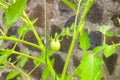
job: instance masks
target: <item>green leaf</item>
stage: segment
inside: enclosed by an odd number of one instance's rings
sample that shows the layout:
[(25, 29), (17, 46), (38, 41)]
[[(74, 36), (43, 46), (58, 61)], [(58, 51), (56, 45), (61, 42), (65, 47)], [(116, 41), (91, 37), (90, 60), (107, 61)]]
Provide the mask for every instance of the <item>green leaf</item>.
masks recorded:
[(113, 45), (109, 45), (105, 44), (104, 47), (105, 47), (104, 50), (104, 55), (107, 57), (111, 56), (114, 52), (115, 54), (115, 46)]
[[(27, 62), (29, 58), (24, 56), (23, 58), (22, 56), (22, 59), (21, 56), (17, 57), (17, 61), (20, 57), (21, 58), (20, 63), (19, 64), (21, 68), (24, 67), (24, 66)], [(24, 50), (23, 54), (26, 54), (28, 50), (28, 48)]]
[(90, 40), (86, 32), (84, 30), (81, 35), (79, 40), (80, 44), (79, 47), (83, 49), (85, 51), (90, 48)]
[(99, 31), (104, 34), (108, 33), (106, 32), (113, 28), (112, 26), (108, 25), (109, 26), (104, 25), (99, 27), (98, 26), (98, 31)]
[(19, 71), (12, 71), (7, 75), (6, 80), (10, 80), (18, 75), (19, 75)]
[(61, 34), (59, 35), (63, 36), (67, 36), (67, 37), (71, 36), (70, 29), (68, 26), (67, 28), (63, 28)]
[(8, 67), (5, 65), (1, 66), (0, 65), (0, 70), (2, 70)]
[[(41, 64), (41, 62), (37, 60), (33, 60), (34, 65), (37, 66)], [(44, 54), (40, 54), (37, 58), (43, 60), (44, 60)]]
[(112, 32), (107, 32), (106, 36), (113, 37), (114, 35), (114, 33)]
[(119, 25), (120, 23), (120, 18), (118, 16), (117, 20), (118, 18)]
[(68, 0), (60, 0), (63, 2), (68, 6), (74, 11), (75, 10), (77, 6), (75, 4)]
[(47, 56), (49, 56), (53, 55), (54, 51), (50, 48), (48, 48), (47, 51)]
[(29, 58), (27, 57), (23, 57), (20, 62), (21, 63), (19, 63), (21, 68), (24, 67), (24, 66), (27, 62)]
[(24, 37), (26, 33), (27, 33), (30, 28), (30, 26), (29, 25), (25, 25), (22, 27), (18, 28), (18, 32), (19, 36), (20, 36)]
[(98, 46), (96, 47), (92, 50), (94, 54), (95, 55), (101, 52), (102, 50), (103, 52), (104, 47), (102, 46)]
[(14, 35), (12, 35), (9, 37), (17, 39), (18, 38)]
[(10, 52), (6, 51), (1, 51), (0, 54), (1, 54), (0, 57), (0, 64), (6, 63), (4, 62), (7, 61), (7, 59), (10, 54)]
[(79, 68), (75, 71), (74, 75), (81, 77), (80, 76), (81, 72), (80, 67), (80, 63), (79, 66), (76, 68)]
[(101, 80), (102, 76), (102, 67), (103, 61), (101, 56), (94, 56), (90, 54), (86, 53), (87, 54), (84, 54), (83, 58), (82, 58), (80, 66), (81, 74), (80, 73), (81, 80)]
[(9, 29), (9, 28), (12, 24), (18, 20), (22, 13), (22, 11), (23, 11), (26, 4), (27, 0), (17, 0), (9, 6), (4, 12), (5, 12), (5, 15), (4, 20), (6, 28)]
[(21, 80), (23, 79), (19, 76), (18, 75), (17, 80)]
[(82, 8), (83, 8), (87, 7), (85, 6), (88, 5), (89, 0), (84, 0), (84, 2), (82, 4)]
[(3, 54), (5, 55), (0, 56), (0, 64), (3, 64), (7, 59), (8, 55), (7, 54)]
[(16, 61), (22, 61), (20, 60), (24, 57), (22, 55), (18, 55), (16, 58)]
[(120, 37), (120, 29), (118, 29), (117, 33)]
[(70, 27), (70, 30), (74, 30), (75, 25), (74, 21)]
[[(51, 75), (48, 67), (45, 67), (45, 68), (42, 74), (42, 78), (43, 80), (47, 80), (47, 78)], [(52, 59), (51, 62), (52, 65), (54, 65), (54, 59)]]
[(50, 72), (48, 67), (46, 67), (43, 72), (42, 77), (43, 80), (48, 80), (46, 79), (50, 76)]
[[(18, 28), (18, 32), (19, 36), (20, 36), (24, 37), (26, 33), (30, 30), (31, 26), (30, 28), (30, 24), (27, 24), (23, 25), (23, 26)], [(32, 24), (33, 24), (38, 20), (36, 19), (34, 20), (32, 20)]]

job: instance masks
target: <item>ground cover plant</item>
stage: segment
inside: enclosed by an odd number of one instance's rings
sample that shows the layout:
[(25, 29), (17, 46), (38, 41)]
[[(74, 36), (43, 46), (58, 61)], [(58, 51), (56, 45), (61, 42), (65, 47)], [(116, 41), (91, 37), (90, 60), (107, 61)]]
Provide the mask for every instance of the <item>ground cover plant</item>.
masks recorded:
[[(33, 25), (37, 20), (38, 19), (30, 20), (26, 13), (24, 9), (27, 2), (27, 0), (12, 0), (4, 1), (6, 0), (1, 0), (0, 3), (0, 8), (2, 9), (2, 13), (4, 13), (4, 23), (5, 31), (4, 31), (0, 29), (1, 35), (0, 37), (1, 45), (3, 41), (10, 41), (15, 42), (15, 44), (12, 49), (5, 49), (1, 47), (0, 50), (0, 69), (2, 70), (6, 68), (12, 67), (14, 69), (6, 76), (6, 80), (9, 80), (17, 76), (17, 80), (22, 80), (22, 76), (26, 77), (26, 80), (31, 80), (30, 78), (31, 74), (35, 69), (37, 67), (41, 65), (45, 65), (44, 71), (42, 73), (42, 79), (45, 80), (49, 79), (52, 80), (74, 80), (76, 76), (78, 80), (101, 80), (103, 77), (102, 64), (103, 66), (104, 62), (101, 55), (99, 54), (102, 53), (107, 57), (111, 56), (115, 51), (115, 48), (120, 45), (119, 43), (110, 45), (106, 44), (106, 38), (107, 36), (111, 37), (114, 36), (113, 32), (109, 31), (114, 27), (105, 25), (97, 27), (98, 31), (102, 33), (103, 35), (103, 41), (101, 46), (96, 46), (90, 53), (89, 50), (90, 46), (91, 46), (89, 37), (88, 36), (90, 30), (88, 27), (88, 32), (85, 31), (85, 18), (91, 7), (94, 2), (94, 0), (75, 0), (75, 3), (73, 3), (68, 0), (60, 0), (62, 1), (72, 9), (76, 16), (75, 21), (71, 26), (72, 27), (67, 27), (63, 29), (61, 33), (57, 33), (53, 36), (50, 36), (50, 44), (48, 47), (46, 44), (46, 33), (43, 39), (41, 38), (43, 37), (39, 36), (36, 30)], [(66, 37), (72, 36), (72, 41), (69, 49), (68, 52), (64, 66), (63, 71), (61, 74), (57, 74), (54, 69), (53, 67), (54, 63), (54, 59), (50, 59), (49, 57), (55, 52), (59, 51), (61, 46), (60, 42), (64, 36), (68, 36)], [(69, 63), (75, 44), (78, 39), (79, 43), (79, 46), (83, 52), (84, 53), (79, 65), (71, 74), (67, 74), (67, 70)], [(30, 56), (32, 55), (27, 54), (27, 49), (23, 52), (14, 51), (18, 43), (26, 44), (27, 45), (32, 46), (40, 50), (41, 52), (38, 57)], [(7, 36), (8, 31), (13, 24), (19, 20), (23, 22), (23, 26), (19, 27), (17, 32), (19, 36), (11, 35), (13, 36)], [(30, 30), (32, 30), (39, 44), (35, 44), (24, 40), (25, 34)], [(28, 73), (26, 73), (23, 69), (26, 63), (29, 59), (32, 59), (34, 63), (35, 67)], [(11, 63), (11, 58), (8, 57), (12, 54), (16, 54), (18, 55), (16, 61), (12, 62)], [(45, 8), (46, 6), (46, 0), (45, 2)], [(46, 27), (46, 22), (45, 24), (45, 29)], [(119, 17), (118, 20), (120, 22)], [(78, 17), (81, 16), (80, 18)], [(119, 30), (118, 33), (119, 35)]]

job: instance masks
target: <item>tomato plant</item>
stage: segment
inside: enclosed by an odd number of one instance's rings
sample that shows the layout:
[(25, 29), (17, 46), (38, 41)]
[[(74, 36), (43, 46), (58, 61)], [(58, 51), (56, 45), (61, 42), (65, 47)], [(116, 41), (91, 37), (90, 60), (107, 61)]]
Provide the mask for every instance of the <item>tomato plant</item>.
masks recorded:
[[(42, 74), (42, 78), (43, 80), (47, 80), (49, 77), (53, 79), (51, 80), (70, 80), (76, 76), (80, 77), (81, 80), (101, 80), (101, 78), (103, 77), (102, 66), (103, 62), (104, 64), (102, 57), (99, 55), (103, 50), (105, 57), (108, 57), (112, 55), (115, 51), (116, 46), (120, 46), (120, 43), (110, 45), (106, 44), (106, 36), (113, 36), (113, 33), (108, 30), (112, 29), (112, 27), (110, 26), (104, 26), (98, 27), (98, 31), (100, 31), (103, 35), (103, 45), (101, 46), (96, 46), (92, 51), (90, 55), (88, 50), (90, 47), (91, 46), (90, 41), (88, 34), (84, 31), (84, 22), (87, 15), (91, 7), (94, 2), (94, 0), (76, 0), (76, 4), (73, 3), (68, 0), (60, 0), (62, 1), (71, 8), (76, 15), (75, 22), (71, 27), (72, 28), (66, 28), (62, 29), (62, 32), (58, 34), (56, 33), (54, 37), (54, 38), (51, 39), (50, 43), (51, 44), (47, 46), (46, 42), (44, 44), (41, 38), (37, 32), (34, 26), (34, 24), (37, 20), (38, 19), (32, 20), (30, 20), (26, 13), (24, 9), (27, 2), (27, 0), (0, 0), (0, 8), (2, 9), (2, 13), (5, 14), (3, 21), (4, 21), (5, 27), (5, 31), (2, 31), (2, 29), (0, 29), (0, 33), (3, 35), (0, 35), (0, 46), (4, 40), (5, 42), (6, 40), (15, 42), (15, 44), (12, 49), (5, 49), (1, 47), (0, 50), (0, 70), (2, 70), (6, 68), (14, 68), (7, 76), (6, 80), (13, 79), (11, 78), (17, 77), (17, 79), (22, 80), (22, 78), (20, 75), (25, 76), (26, 78), (26, 80), (31, 80), (30, 75), (31, 77), (32, 72), (39, 66), (41, 66), (41, 64), (45, 65), (45, 67)], [(62, 39), (61, 40), (59, 39), (65, 37), (63, 36), (67, 36), (67, 38), (70, 36), (72, 36), (72, 41), (70, 47), (68, 51), (63, 70), (61, 74), (57, 74), (53, 66), (55, 61), (53, 60), (55, 59), (50, 59), (50, 57), (56, 50), (56, 52), (60, 50), (61, 46), (60, 42)], [(67, 70), (69, 65), (70, 58), (71, 58), (74, 47), (78, 39), (80, 43), (81, 44), (79, 46), (82, 50), (84, 54), (81, 60), (81, 64), (72, 72), (69, 74), (67, 74)], [(32, 55), (27, 54), (27, 51), (20, 52), (15, 50), (16, 46), (18, 43), (25, 44), (31, 46), (40, 50), (41, 51), (38, 57), (30, 56)], [(18, 36), (14, 35), (12, 37), (7, 36), (7, 33), (10, 27), (18, 21), (19, 20), (21, 20), (24, 24), (19, 28), (18, 29)], [(24, 40), (24, 37), (25, 35), (30, 29), (34, 34), (37, 40), (38, 44), (37, 44)], [(33, 62), (35, 66), (29, 73), (25, 72), (23, 68), (26, 64), (29, 59), (31, 59)], [(9, 60), (9, 56), (12, 54), (14, 54), (18, 55), (15, 61), (13, 62), (12, 63), (10, 58)], [(78, 18), (81, 11), (82, 13), (80, 20)], [(47, 41), (46, 38), (46, 33), (45, 36), (44, 41)], [(14, 63), (18, 62), (18, 64), (17, 65)], [(46, 8), (46, 3), (45, 5), (45, 10)], [(46, 2), (46, 0), (45, 0), (45, 4)], [(77, 7), (76, 5), (77, 3)], [(82, 11), (83, 9), (83, 13)]]

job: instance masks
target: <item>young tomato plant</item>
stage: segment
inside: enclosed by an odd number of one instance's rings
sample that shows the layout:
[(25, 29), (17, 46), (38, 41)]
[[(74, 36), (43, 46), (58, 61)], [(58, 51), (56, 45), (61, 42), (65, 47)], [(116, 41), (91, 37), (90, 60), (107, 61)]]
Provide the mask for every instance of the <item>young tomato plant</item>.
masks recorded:
[[(0, 70), (6, 69), (10, 67), (12, 67), (13, 68), (11, 72), (6, 76), (6, 80), (9, 80), (15, 77), (17, 77), (17, 80), (21, 80), (23, 79), (22, 76), (26, 77), (26, 80), (31, 80), (30, 75), (31, 77), (32, 72), (39, 66), (44, 65), (45, 67), (43, 70), (41, 77), (44, 80), (46, 80), (50, 78), (52, 80), (70, 80), (76, 76), (78, 80), (101, 80), (103, 76), (102, 67), (103, 63), (104, 63), (102, 58), (99, 54), (104, 51), (104, 55), (107, 57), (111, 56), (115, 51), (116, 46), (120, 46), (120, 44), (114, 44), (114, 43), (111, 45), (106, 44), (106, 36), (113, 36), (113, 33), (108, 30), (112, 29), (112, 27), (110, 26), (104, 26), (98, 27), (98, 31), (100, 31), (103, 35), (103, 45), (99, 46), (96, 46), (92, 51), (92, 55), (91, 52), (90, 54), (88, 50), (90, 47), (91, 46), (90, 39), (87, 32), (84, 31), (84, 22), (85, 18), (91, 7), (94, 2), (94, 0), (75, 0), (76, 2), (76, 4), (73, 3), (68, 0), (60, 0), (62, 1), (70, 7), (76, 15), (75, 22), (70, 28), (63, 28), (61, 33), (59, 34), (55, 34), (54, 38), (52, 38), (49, 46), (46, 46), (46, 44), (42, 42), (41, 36), (39, 36), (34, 26), (33, 26), (36, 21), (36, 19), (32, 20), (30, 20), (26, 13), (24, 9), (27, 2), (27, 0), (10, 0), (6, 1), (4, 0), (0, 0), (0, 8), (2, 9), (2, 13), (5, 15), (3, 20), (5, 25), (5, 31), (3, 31), (0, 29), (1, 34), (0, 38), (0, 42), (2, 45), (2, 42), (7, 40), (8, 41), (14, 42), (15, 44), (12, 49), (5, 49), (1, 47), (0, 50)], [(53, 66), (55, 61), (54, 60), (49, 58), (52, 54), (53, 56), (54, 51), (56, 52), (60, 50), (61, 46), (60, 42), (64, 36), (68, 36), (66, 37), (72, 36), (72, 40), (66, 59), (63, 70), (61, 74), (57, 74), (54, 69)], [(75, 44), (78, 39), (80, 44), (79, 46), (82, 50), (84, 54), (79, 65), (71, 74), (67, 74), (67, 70), (69, 63)], [(16, 51), (15, 49), (18, 43), (25, 44), (31, 46), (40, 50), (41, 52), (42, 53), (37, 56), (39, 57), (35, 57), (28, 54), (28, 49), (26, 49), (22, 52)], [(22, 21), (24, 24), (18, 28), (18, 36), (15, 35), (11, 36), (7, 36), (8, 31), (14, 23), (15, 24), (18, 20)], [(30, 30), (31, 30), (35, 36), (37, 40), (38, 44), (37, 44), (24, 40), (25, 34)], [(23, 68), (25, 66), (29, 59), (31, 59), (33, 62), (35, 66), (30, 72), (25, 72)], [(9, 56), (13, 54), (14, 54), (18, 55), (16, 60), (13, 63), (9, 57)], [(79, 21), (78, 17), (80, 13), (80, 10), (83, 11)]]

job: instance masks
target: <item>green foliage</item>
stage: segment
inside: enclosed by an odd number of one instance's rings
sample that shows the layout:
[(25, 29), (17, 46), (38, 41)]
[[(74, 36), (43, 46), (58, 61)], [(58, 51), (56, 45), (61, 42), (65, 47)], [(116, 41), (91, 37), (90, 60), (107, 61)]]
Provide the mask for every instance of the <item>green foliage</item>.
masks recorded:
[[(69, 27), (65, 28), (63, 28), (61, 34), (60, 32), (60, 36), (68, 36), (66, 37), (72, 36), (71, 33), (71, 31)], [(72, 27), (73, 26), (74, 28), (74, 25), (70, 26)]]
[(117, 32), (117, 33), (120, 37), (120, 28)]
[(82, 8), (84, 8), (89, 4), (89, 0), (84, 0), (83, 5), (82, 3)]
[(3, 40), (0, 40), (0, 47), (2, 44)]
[(12, 24), (18, 20), (22, 13), (26, 4), (27, 0), (16, 0), (16, 2), (11, 4), (4, 12), (5, 14), (4, 20), (6, 29), (10, 29), (9, 28)]
[(23, 57), (20, 62), (19, 65), (20, 63), (20, 67), (24, 67), (24, 66), (27, 62), (28, 61), (28, 57)]
[(0, 54), (0, 65), (5, 63), (10, 54), (10, 52), (6, 51), (1, 51)]
[(63, 2), (67, 5), (74, 11), (76, 9), (76, 5), (68, 0), (60, 0)]
[(105, 44), (104, 47), (104, 54), (106, 57), (110, 57), (114, 52), (115, 54), (115, 46), (113, 45), (109, 45)]
[(18, 71), (12, 71), (7, 75), (6, 80), (10, 80), (20, 74), (19, 73)]
[(27, 33), (30, 28), (30, 25), (25, 25), (21, 27), (18, 29), (18, 33), (20, 37), (21, 36), (24, 37), (26, 33)]
[(48, 77), (50, 77), (50, 72), (48, 67), (46, 67), (43, 72), (42, 74), (42, 78), (43, 80), (47, 80)]
[(81, 73), (80, 74), (81, 80), (101, 80), (102, 76), (103, 76), (102, 71), (102, 66), (103, 62), (102, 57), (98, 56), (95, 56), (87, 53), (85, 54), (84, 55), (81, 61), (80, 67)]
[[(50, 72), (48, 67), (45, 67), (45, 68), (42, 74), (42, 78), (43, 80), (47, 80), (48, 77), (50, 77)], [(53, 67), (54, 63), (54, 59), (51, 60), (51, 64)]]
[(18, 75), (17, 80), (21, 80), (23, 79), (19, 76)]
[(118, 17), (117, 19), (120, 25), (120, 18)]
[(109, 25), (110, 26), (103, 25), (105, 26), (102, 26), (98, 27), (98, 32), (99, 30), (102, 34), (106, 35), (108, 31), (112, 29), (113, 27)]
[[(39, 54), (37, 58), (42, 60), (46, 60), (46, 56), (51, 57), (49, 56), (53, 55), (53, 50), (50, 49), (52, 48), (48, 48), (46, 53), (48, 53), (46, 55), (42, 54)], [(34, 65), (37, 66), (43, 64), (41, 62), (37, 60), (33, 60)]]
[(4, 0), (0, 0), (0, 8), (4, 9), (8, 7), (6, 6), (8, 6), (6, 1)]
[[(0, 65), (0, 70), (2, 70), (8, 67), (5, 65)], [(5, 64), (5, 63), (4, 62), (4, 64)]]
[(94, 54), (94, 55), (98, 54), (103, 51), (104, 47), (102, 46), (98, 46), (96, 47), (92, 50)]
[(18, 38), (14, 35), (12, 35), (9, 37), (16, 39)]
[[(92, 53), (88, 53), (88, 51), (87, 51), (90, 47), (91, 46), (90, 41), (90, 39), (87, 33), (87, 32), (84, 31), (84, 27), (85, 19), (94, 1), (95, 0), (76, 0), (76, 4), (75, 4), (68, 0), (60, 0), (63, 2), (67, 5), (75, 12), (76, 16), (75, 23), (72, 24), (71, 27), (63, 28), (60, 34), (57, 33), (52, 39), (62, 41), (62, 40), (66, 35), (68, 39), (70, 35), (72, 37), (73, 37), (66, 59), (64, 66), (63, 71), (61, 74), (57, 74), (54, 69), (53, 67), (54, 63), (54, 59), (50, 60), (49, 57), (54, 54), (54, 53), (53, 49), (52, 51), (49, 44), (46, 44), (46, 42), (43, 43), (41, 39), (33, 25), (38, 20), (36, 19), (31, 21), (24, 10), (27, 0), (18, 0), (6, 2), (5, 0), (0, 0), (0, 8), (2, 8), (4, 15), (5, 13), (4, 21), (6, 29), (4, 33), (1, 29), (0, 31), (2, 34), (0, 37), (0, 46), (4, 40), (12, 41), (16, 43), (15, 44), (12, 49), (6, 49), (0, 48), (0, 70), (4, 69), (8, 67), (14, 68), (14, 71), (11, 71), (6, 78), (6, 80), (10, 80), (15, 77), (17, 77), (17, 80), (22, 80), (21, 76), (18, 75), (22, 75), (21, 74), (25, 76), (27, 80), (30, 80), (31, 73), (39, 66), (44, 65), (45, 67), (42, 73), (42, 79), (44, 80), (48, 80), (46, 79), (50, 78), (53, 80), (66, 80), (74, 79), (74, 75), (76, 75), (80, 77), (79, 79), (84, 80), (101, 80), (103, 76), (102, 68), (103, 62), (104, 64), (102, 57), (98, 55), (102, 52), (104, 52), (104, 55), (107, 57), (111, 56), (115, 51), (116, 46), (120, 46), (120, 44), (107, 45), (105, 42), (106, 42), (106, 36), (112, 37), (113, 36), (114, 36), (113, 32), (108, 31), (112, 29), (112, 26), (106, 26), (104, 25), (100, 27), (98, 27), (98, 31), (100, 31), (103, 35), (104, 39), (103, 40), (103, 45), (99, 46), (96, 46), (92, 51)], [(75, 41), (76, 43), (78, 38), (80, 44), (79, 46), (85, 54), (83, 56), (79, 65), (71, 74), (67, 74), (66, 72), (69, 65), (69, 62), (75, 45)], [(41, 51), (39, 55), (36, 57), (27, 54), (28, 51), (26, 51), (22, 53), (14, 50), (17, 47), (15, 46), (19, 43), (22, 43), (33, 47), (38, 49)], [(5, 34), (12, 25), (20, 19), (24, 24), (18, 28), (18, 32), (17, 38), (15, 35), (9, 36), (9, 37)], [(23, 40), (25, 35), (29, 30), (31, 30), (35, 36), (38, 42), (38, 44), (37, 44)], [(35, 66), (34, 70), (33, 68), (29, 73), (26, 73), (23, 69), (24, 65), (25, 66), (29, 59), (31, 59), (33, 62)], [(18, 55), (17, 58), (14, 62), (10, 62), (10, 59), (8, 59), (11, 54), (16, 54)], [(82, 14), (79, 19), (79, 17), (78, 17), (82, 12)], [(120, 23), (120, 19), (118, 18), (119, 23)], [(118, 34), (120, 34), (120, 31), (118, 31)], [(46, 41), (46, 40), (47, 39), (43, 40)], [(17, 65), (15, 64), (16, 62), (17, 64)], [(45, 38), (47, 37), (46, 35)], [(78, 26), (77, 24), (78, 22)]]
[[(34, 65), (37, 66), (43, 63), (41, 63), (41, 62), (37, 60), (33, 60)], [(40, 55), (42, 54), (38, 55), (38, 57), (36, 58), (44, 60), (44, 55)]]
[(114, 33), (112, 32), (107, 32), (106, 36), (113, 37), (114, 35)]
[[(120, 37), (120, 29), (118, 29), (117, 33)], [(120, 18), (117, 18), (119, 23), (120, 25)]]
[(83, 30), (81, 35), (80, 36), (80, 40), (79, 38), (80, 45), (79, 45), (81, 49), (85, 51), (90, 48), (90, 41), (88, 36), (86, 32), (84, 31)]
[[(23, 26), (18, 28), (18, 32), (19, 36), (24, 37), (27, 32), (31, 29), (30, 24), (27, 24), (23, 25)], [(32, 21), (32, 25), (33, 24), (38, 20), (36, 19)]]

